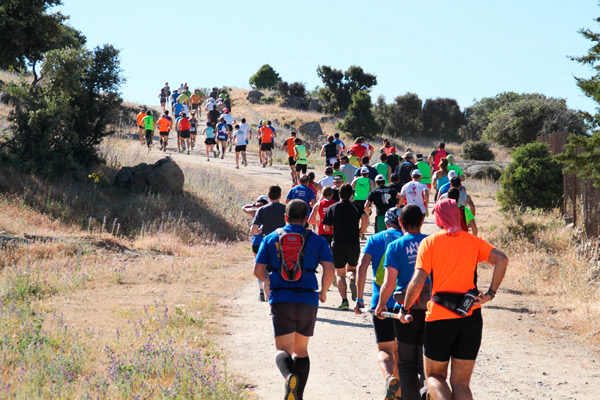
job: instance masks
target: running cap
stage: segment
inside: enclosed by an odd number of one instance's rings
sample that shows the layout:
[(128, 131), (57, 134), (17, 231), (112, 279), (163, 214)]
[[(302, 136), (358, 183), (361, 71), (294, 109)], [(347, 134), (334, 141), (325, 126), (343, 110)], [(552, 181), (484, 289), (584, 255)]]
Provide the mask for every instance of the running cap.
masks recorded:
[[(375, 179), (375, 182), (379, 182), (381, 181), (385, 182), (385, 178), (382, 174), (378, 174)], [(368, 170), (367, 168), (367, 172), (368, 174)], [(361, 171), (362, 173), (362, 170)]]
[(399, 218), (401, 214), (402, 209), (397, 207), (391, 207), (385, 214), (384, 221), (386, 225), (393, 224), (397, 226), (399, 226)]
[(360, 170), (361, 175), (368, 174), (369, 174), (369, 169), (366, 167), (362, 167)]
[(454, 163), (454, 157), (451, 153), (450, 155), (446, 155), (448, 156), (446, 157), (449, 163), (450, 164)]
[(404, 154), (404, 159), (414, 159), (414, 156), (412, 152), (408, 151)]
[(224, 108), (223, 111), (225, 113), (229, 113), (229, 110), (226, 108)]
[(267, 121), (266, 120), (262, 120), (261, 123), (263, 125), (267, 125)]
[(451, 180), (457, 178), (458, 176), (457, 172), (454, 170), (450, 170), (452, 171), (449, 171), (448, 175), (448, 179)]
[(417, 153), (416, 157), (417, 161), (423, 161), (423, 154), (421, 153)]
[(265, 195), (260, 195), (256, 200), (256, 202), (261, 202), (265, 204), (269, 203), (269, 200), (267, 196)]
[(413, 177), (418, 176), (422, 176), (422, 174), (420, 170), (418, 169), (416, 169), (412, 171), (411, 176)]
[(344, 180), (344, 178), (340, 175), (335, 175), (333, 179), (334, 182), (339, 181), (343, 182)]

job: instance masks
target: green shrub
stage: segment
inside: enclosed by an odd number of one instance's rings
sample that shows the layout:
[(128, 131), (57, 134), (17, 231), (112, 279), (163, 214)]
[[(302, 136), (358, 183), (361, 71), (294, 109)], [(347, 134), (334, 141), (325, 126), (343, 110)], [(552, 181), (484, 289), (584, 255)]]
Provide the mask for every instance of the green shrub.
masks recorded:
[(289, 94), (295, 96), (302, 97), (300, 98), (305, 98), (306, 96), (306, 89), (305, 85), (299, 82), (295, 82), (289, 85)]
[(378, 130), (378, 128), (373, 115), (372, 108), (371, 97), (367, 91), (358, 91), (356, 94), (352, 95), (352, 101), (347, 114), (342, 122), (338, 123), (337, 128), (352, 135), (352, 137), (358, 137), (362, 136), (369, 137), (373, 136)]
[(560, 164), (553, 159), (546, 144), (534, 142), (515, 149), (511, 152), (513, 160), (504, 171), (500, 180), (501, 189), (498, 193), (498, 199), (504, 208), (521, 207), (548, 209), (556, 207), (562, 197), (562, 172)]
[(468, 141), (463, 145), (462, 150), (462, 157), (468, 160), (491, 161), (495, 158), (494, 154), (491, 150), (489, 144), (483, 141)]
[(284, 81), (280, 80), (275, 86), (275, 90), (276, 90), (278, 94), (285, 98), (286, 97), (288, 96), (290, 87), (288, 83)]
[(249, 80), (249, 82), (252, 87), (258, 89), (271, 88), (275, 86), (281, 79), (278, 73), (269, 65), (265, 63)]

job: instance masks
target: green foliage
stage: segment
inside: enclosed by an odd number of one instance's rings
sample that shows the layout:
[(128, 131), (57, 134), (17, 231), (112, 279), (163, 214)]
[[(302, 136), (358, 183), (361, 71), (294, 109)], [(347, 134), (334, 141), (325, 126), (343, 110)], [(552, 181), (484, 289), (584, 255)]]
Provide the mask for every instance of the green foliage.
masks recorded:
[(328, 112), (337, 114), (347, 110), (352, 102), (352, 96), (360, 91), (368, 92), (372, 86), (377, 84), (376, 76), (365, 72), (361, 67), (352, 65), (344, 72), (338, 69), (334, 69), (328, 66), (318, 66), (317, 73), (325, 86), (319, 90), (319, 97), (327, 103), (326, 110)]
[(556, 207), (562, 197), (562, 172), (560, 164), (553, 159), (546, 144), (534, 142), (515, 149), (511, 152), (513, 160), (504, 171), (500, 180), (501, 189), (498, 193), (498, 199), (504, 208), (521, 207), (548, 209)]
[(438, 98), (434, 99), (427, 99), (423, 106), (422, 113), (423, 135), (431, 137), (440, 137), (446, 140), (458, 138), (458, 132), (460, 127), (466, 124), (466, 120), (464, 115), (455, 99), (443, 98)]
[(303, 98), (305, 98), (307, 93), (306, 92), (306, 88), (304, 84), (299, 82), (295, 82), (289, 85), (289, 94), (295, 96)]
[[(594, 70), (595, 74), (589, 78), (576, 77), (577, 85), (584, 93), (588, 97), (592, 98), (596, 103), (600, 104), (600, 34), (594, 32), (586, 28), (579, 31), (583, 37), (589, 40), (593, 43), (586, 55), (578, 57), (571, 57), (571, 60), (573, 60), (590, 67)], [(600, 125), (600, 113), (598, 112), (593, 116), (586, 113), (586, 118), (596, 126)], [(596, 22), (600, 23), (600, 18), (596, 18)]]
[(395, 98), (394, 103), (386, 104), (385, 99), (381, 95), (378, 99), (374, 111), (376, 120), (382, 131), (386, 135), (394, 137), (413, 137), (421, 135), (423, 130), (422, 115), (422, 102), (418, 95), (413, 93), (406, 93), (407, 94)]
[(22, 84), (8, 88), (9, 92), (22, 100), (11, 115), (12, 129), (12, 136), (6, 143), (9, 153), (20, 169), (45, 175), (59, 175), (82, 168), (88, 168), (100, 160), (96, 153), (96, 147), (109, 132), (108, 125), (112, 118), (118, 111), (121, 101), (117, 92), (122, 81), (118, 50), (109, 45), (96, 48), (93, 52), (81, 49), (67, 48), (48, 51), (42, 71), (47, 78), (42, 86)]
[(42, 61), (45, 53), (53, 49), (68, 47), (81, 48), (85, 43), (85, 37), (78, 31), (65, 24), (67, 17), (58, 12), (48, 13), (50, 8), (63, 4), (61, 0), (5, 0), (0, 3), (0, 38), (2, 38), (2, 52), (0, 52), (0, 69), (17, 68), (25, 68), (27, 62), (32, 68), (37, 81), (35, 67), (36, 63)]
[(289, 84), (286, 82), (282, 80), (279, 80), (275, 86), (275, 90), (279, 93), (278, 94), (285, 98), (286, 97), (289, 95)]
[(372, 136), (379, 131), (373, 115), (372, 108), (371, 98), (368, 92), (360, 90), (352, 96), (352, 102), (349, 107), (348, 112), (343, 121), (338, 124), (337, 128), (356, 137), (364, 136), (368, 137)]
[(585, 132), (587, 128), (582, 115), (575, 111), (568, 108), (564, 99), (548, 98), (541, 95), (534, 97), (530, 97), (511, 103), (504, 107), (493, 112), (489, 116), (490, 121), (483, 133), (483, 138), (510, 148), (520, 146), (534, 141), (540, 136), (562, 131), (566, 128), (572, 131)]
[(563, 153), (556, 156), (557, 160), (565, 165), (565, 170), (586, 179), (591, 179), (596, 187), (600, 187), (600, 132), (595, 132), (592, 136), (570, 135), (566, 146)]
[(462, 158), (469, 160), (490, 161), (494, 160), (495, 156), (493, 152), (492, 152), (488, 143), (483, 141), (469, 141), (464, 143), (462, 149)]
[(248, 80), (252, 88), (261, 89), (270, 88), (274, 87), (281, 79), (279, 75), (269, 64), (265, 64)]

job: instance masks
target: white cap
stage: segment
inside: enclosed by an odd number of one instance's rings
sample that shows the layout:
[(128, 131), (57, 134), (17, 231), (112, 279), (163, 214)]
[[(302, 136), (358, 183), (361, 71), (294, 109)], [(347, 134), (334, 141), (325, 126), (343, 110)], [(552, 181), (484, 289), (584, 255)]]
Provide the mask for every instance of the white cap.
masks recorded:
[(256, 200), (256, 202), (260, 202), (269, 203), (269, 200), (267, 196), (266, 195), (263, 195), (259, 196)]
[(360, 170), (360, 173), (363, 174), (367, 174), (369, 173), (369, 169), (368, 168), (363, 166)]
[(458, 176), (457, 172), (454, 170), (450, 170), (448, 174), (448, 179), (451, 180), (457, 178)]
[(385, 181), (385, 177), (381, 174), (378, 174), (375, 179), (375, 182), (384, 181)]
[(416, 169), (412, 171), (411, 176), (413, 177), (418, 176), (422, 176), (422, 174), (420, 170), (418, 169)]

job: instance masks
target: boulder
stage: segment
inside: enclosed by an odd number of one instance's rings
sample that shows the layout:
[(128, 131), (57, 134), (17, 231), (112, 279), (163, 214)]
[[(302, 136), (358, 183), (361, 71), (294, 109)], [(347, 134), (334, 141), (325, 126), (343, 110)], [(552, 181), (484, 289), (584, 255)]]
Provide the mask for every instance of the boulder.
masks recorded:
[(179, 166), (170, 157), (166, 157), (151, 165), (144, 163), (139, 164), (133, 167), (123, 167), (117, 174), (115, 178), (115, 185), (124, 187), (140, 191), (149, 191), (154, 193), (161, 192), (166, 193), (179, 194), (183, 192), (184, 178), (183, 172)]
[(247, 100), (252, 104), (256, 104), (260, 102), (261, 98), (263, 97), (263, 93), (258, 90), (250, 90), (247, 96)]
[(499, 181), (502, 172), (497, 165), (474, 164), (469, 166), (463, 170), (464, 174), (468, 177), (471, 177), (477, 179), (491, 179), (494, 181)]
[(331, 122), (335, 121), (337, 118), (333, 116), (325, 116), (320, 118), (320, 123), (324, 123)]
[(323, 135), (323, 132), (320, 123), (316, 121), (312, 121), (304, 124), (299, 127), (299, 132), (306, 135), (314, 136)]
[(288, 129), (288, 130), (292, 128), (292, 127), (289, 123), (285, 123), (284, 125), (284, 129)]
[(311, 98), (309, 101), (308, 106), (308, 110), (318, 112), (322, 112), (323, 108), (324, 108), (325, 104), (322, 100)]
[(290, 95), (289, 97), (288, 95), (280, 105), (281, 107), (293, 109), (306, 110), (308, 109), (308, 101), (304, 98), (298, 96), (294, 96)]

